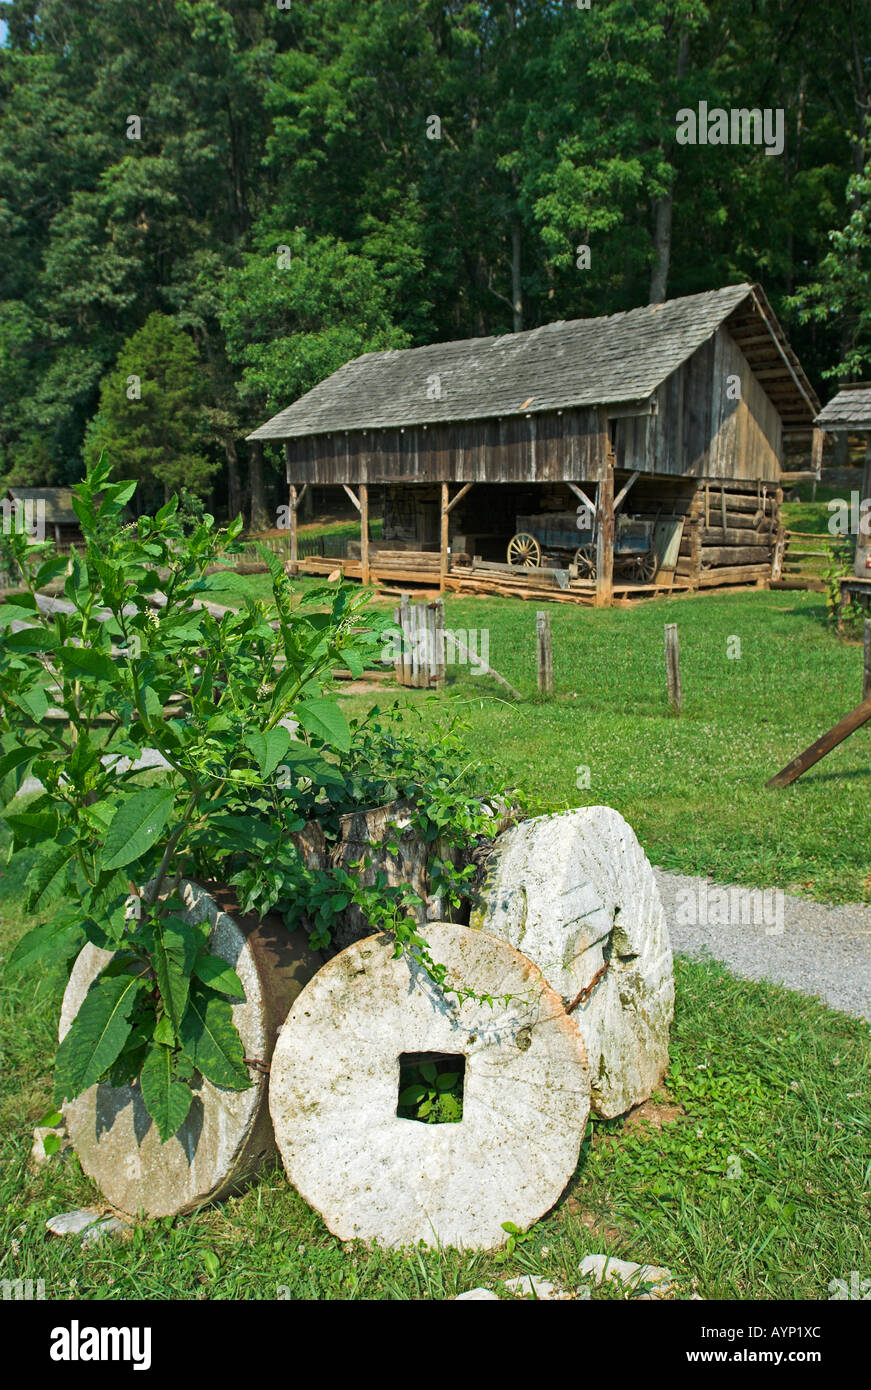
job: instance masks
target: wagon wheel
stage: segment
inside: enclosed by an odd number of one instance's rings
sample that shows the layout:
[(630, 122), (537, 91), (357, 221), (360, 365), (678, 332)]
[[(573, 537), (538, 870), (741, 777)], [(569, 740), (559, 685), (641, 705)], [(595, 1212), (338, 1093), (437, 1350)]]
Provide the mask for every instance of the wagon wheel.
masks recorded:
[(507, 550), (507, 560), (510, 565), (531, 568), (538, 568), (541, 564), (541, 548), (537, 540), (531, 535), (527, 533), (516, 533), (510, 541)]
[(657, 563), (656, 555), (652, 552), (648, 552), (636, 558), (632, 563), (631, 572), (632, 577), (639, 583), (647, 583), (651, 581), (656, 573)]
[(577, 567), (579, 577), (593, 580), (596, 576), (596, 548), (592, 543), (578, 548), (575, 554), (574, 562)]

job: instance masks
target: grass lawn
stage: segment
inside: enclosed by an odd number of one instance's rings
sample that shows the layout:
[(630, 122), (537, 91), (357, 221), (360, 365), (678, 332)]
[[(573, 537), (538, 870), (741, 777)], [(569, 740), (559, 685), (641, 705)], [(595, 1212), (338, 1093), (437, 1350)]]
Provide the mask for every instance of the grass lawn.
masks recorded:
[[(447, 627), (489, 633), (489, 662), (528, 698), (517, 704), (489, 677), (471, 675), (468, 667), (452, 666), (445, 696), (401, 690), (391, 693), (433, 722), (453, 709), (467, 720), (469, 757), (490, 758), (504, 775), (526, 792), (536, 813), (606, 802), (630, 821), (652, 861), (672, 870), (760, 887), (777, 886), (824, 901), (871, 901), (871, 726), (859, 731), (786, 791), (765, 792), (764, 782), (860, 701), (862, 653), (859, 641), (837, 638), (825, 621), (825, 596), (807, 592), (745, 592), (645, 602), (631, 609), (596, 610), (551, 604), (556, 697), (545, 704), (537, 698), (535, 606), (511, 600), (446, 598)], [(679, 626), (684, 707), (681, 717), (671, 715), (666, 698), (662, 626), (669, 621)], [(345, 707), (362, 711), (372, 697), (354, 696)]]
[[(577, 1172), (557, 1207), (525, 1236), (505, 1263), (494, 1256), (422, 1251), (384, 1252), (337, 1241), (297, 1195), (276, 1165), (243, 1195), (188, 1217), (137, 1224), (128, 1238), (82, 1248), (77, 1241), (48, 1237), (43, 1223), (53, 1214), (102, 1200), (75, 1160), (55, 1158), (36, 1172), (27, 1167), (32, 1128), (50, 1107), (52, 1065), (62, 980), (38, 969), (5, 986), (2, 1003), (6, 1081), (0, 1111), (2, 1130), (0, 1278), (44, 1279), (47, 1299), (441, 1298), (506, 1277), (532, 1272), (576, 1288), (578, 1262), (592, 1252), (669, 1266), (677, 1278), (679, 1297), (697, 1291), (706, 1298), (827, 1299), (829, 1282), (867, 1269), (868, 1089), (868, 1028), (810, 1000), (764, 984), (736, 981), (716, 965), (679, 961), (671, 1065), (663, 1091), (633, 1117), (589, 1126)], [(26, 927), (12, 884), (3, 898), (6, 951)], [(594, 1297), (619, 1297), (606, 1287)]]
[[(390, 1254), (336, 1241), (274, 1168), (244, 1195), (190, 1217), (137, 1225), (128, 1240), (87, 1247), (47, 1237), (43, 1222), (58, 1212), (101, 1200), (72, 1157), (32, 1172), (27, 1166), (33, 1126), (48, 1109), (62, 979), (38, 968), (7, 983), (2, 1002), (6, 1081), (2, 1101), (2, 1278), (45, 1279), (47, 1298), (437, 1298), (530, 1271), (575, 1288), (578, 1260), (597, 1252), (672, 1268), (681, 1297), (827, 1299), (830, 1281), (867, 1273), (869, 1151), (868, 1026), (780, 988), (734, 979), (715, 964), (678, 960), (672, 1062), (661, 1093), (633, 1117), (589, 1126), (576, 1175), (557, 1207), (522, 1239), (509, 1258), (414, 1250)], [(448, 625), (488, 631), (490, 662), (529, 697), (517, 706), (489, 680), (457, 667), (444, 697), (405, 691), (395, 695), (430, 721), (454, 709), (468, 720), (469, 759), (492, 758), (540, 811), (605, 801), (627, 815), (655, 863), (764, 887), (776, 883), (836, 901), (871, 897), (870, 732), (862, 730), (786, 793), (765, 793), (763, 780), (858, 702), (861, 662), (860, 645), (837, 639), (826, 626), (821, 595), (744, 592), (597, 611), (552, 604), (557, 696), (542, 704), (535, 693), (535, 607), (513, 601), (447, 599)], [(670, 716), (665, 699), (662, 628), (668, 620), (680, 624), (685, 705), (683, 717)], [(3, 894), (4, 953), (29, 925), (8, 875)], [(345, 696), (350, 711), (371, 704), (372, 696)], [(578, 767), (589, 767), (590, 787), (578, 790)]]

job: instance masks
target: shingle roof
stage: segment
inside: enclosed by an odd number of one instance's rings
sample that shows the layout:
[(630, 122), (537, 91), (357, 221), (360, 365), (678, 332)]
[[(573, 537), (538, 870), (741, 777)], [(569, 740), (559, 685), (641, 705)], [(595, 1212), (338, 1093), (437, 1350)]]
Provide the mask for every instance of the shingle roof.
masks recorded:
[(842, 429), (871, 430), (871, 382), (841, 389), (827, 404), (816, 418), (815, 423), (822, 428), (831, 430)]
[(79, 526), (79, 521), (72, 507), (72, 490), (66, 487), (22, 487), (14, 486), (7, 489), (10, 498), (22, 501), (31, 500), (43, 502), (45, 509), (45, 520), (53, 524)]
[[(528, 332), (434, 344), (424, 347), (366, 354), (353, 360), (252, 433), (249, 439), (279, 439), (344, 430), (368, 429), (485, 418), (645, 399), (684, 361), (706, 341), (755, 288), (742, 284), (597, 318), (552, 323)], [(438, 384), (441, 398), (431, 399)]]

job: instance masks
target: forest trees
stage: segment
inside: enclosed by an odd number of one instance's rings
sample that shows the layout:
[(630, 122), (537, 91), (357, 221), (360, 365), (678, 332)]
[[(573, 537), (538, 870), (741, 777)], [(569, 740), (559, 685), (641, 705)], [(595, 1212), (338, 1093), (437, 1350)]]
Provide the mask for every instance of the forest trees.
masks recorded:
[(142, 327), (122, 347), (113, 370), (102, 380), (99, 409), (86, 434), (85, 460), (95, 463), (104, 450), (119, 470), (143, 485), (136, 491), (141, 504), (160, 492), (162, 502), (184, 488), (195, 494), (203, 493), (217, 463), (204, 455), (201, 446), (205, 443), (203, 414), (204, 394), (196, 349), (190, 336), (165, 315), (153, 312)]
[[(121, 355), (154, 313), (169, 318), (195, 349), (197, 382), (183, 407), (188, 454), (200, 460), (194, 481), (235, 512), (245, 493), (246, 433), (360, 351), (527, 328), (744, 280), (761, 280), (816, 385), (832, 370), (856, 371), (871, 342), (865, 295), (871, 6), (860, 0), (592, 0), (588, 8), (569, 0), (311, 0), (284, 8), (249, 0), (0, 0), (8, 31), (0, 58), (0, 478), (25, 483), (69, 482), (81, 476), (83, 448), (116, 409)], [(676, 111), (700, 102), (784, 110), (786, 142), (777, 159), (755, 146), (679, 146), (673, 137)]]

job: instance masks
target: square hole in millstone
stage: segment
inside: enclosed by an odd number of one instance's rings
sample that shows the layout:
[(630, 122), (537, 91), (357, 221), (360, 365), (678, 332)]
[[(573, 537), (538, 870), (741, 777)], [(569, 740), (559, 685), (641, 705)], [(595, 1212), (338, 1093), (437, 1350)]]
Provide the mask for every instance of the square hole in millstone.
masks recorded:
[(401, 1118), (431, 1124), (461, 1122), (463, 1113), (463, 1096), (466, 1060), (464, 1055), (435, 1052), (400, 1053), (399, 1062), (399, 1085), (396, 1115)]

